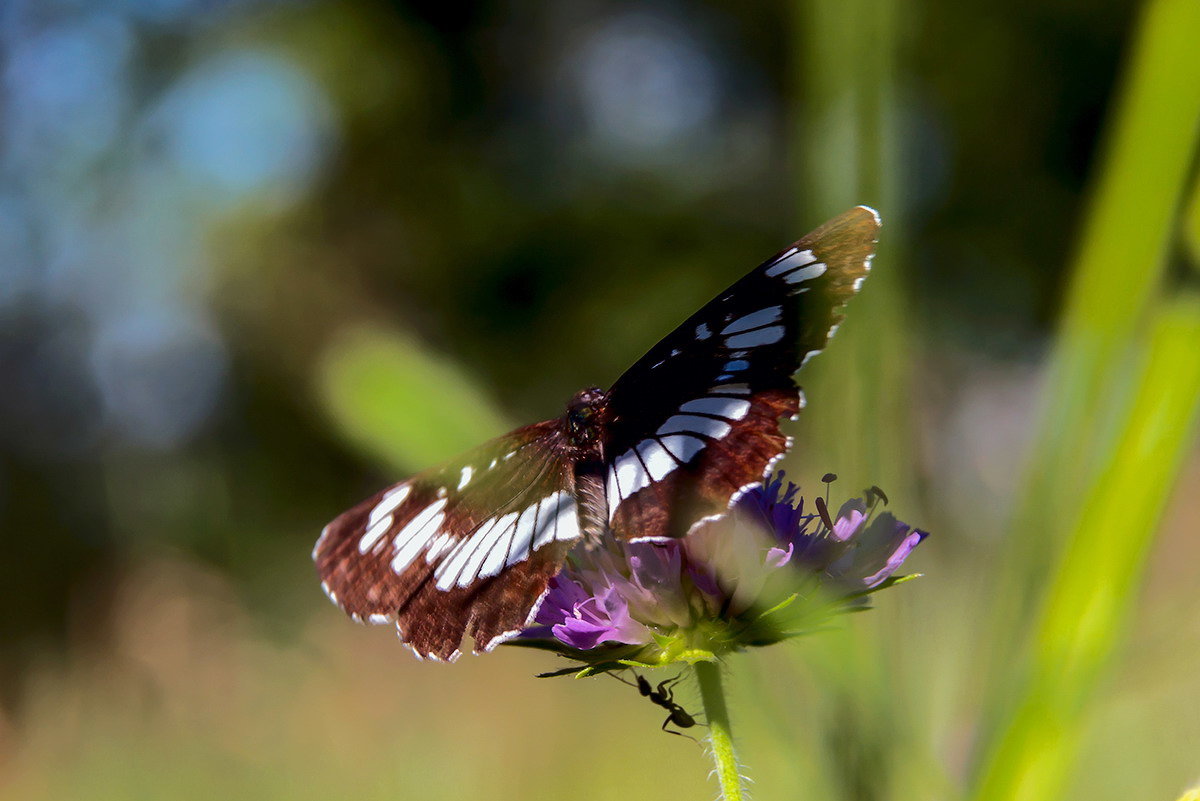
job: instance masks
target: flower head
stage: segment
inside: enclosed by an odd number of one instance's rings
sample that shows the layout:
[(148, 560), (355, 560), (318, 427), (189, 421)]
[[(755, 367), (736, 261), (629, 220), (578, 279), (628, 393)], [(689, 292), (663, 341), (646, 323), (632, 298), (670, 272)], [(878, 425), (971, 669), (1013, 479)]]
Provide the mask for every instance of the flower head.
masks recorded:
[(828, 514), (821, 499), (816, 512), (807, 512), (798, 488), (781, 474), (741, 495), (726, 516), (703, 523), (682, 539), (668, 541), (616, 542), (577, 551), (553, 581), (531, 628), (522, 635), (590, 664), (630, 664), (659, 665), (674, 661), (694, 661), (752, 645), (763, 645), (813, 630), (833, 613), (864, 605), (869, 593), (896, 582), (895, 573), (926, 533), (901, 522), (888, 512), (875, 513), (880, 492), (843, 502), (835, 517)]

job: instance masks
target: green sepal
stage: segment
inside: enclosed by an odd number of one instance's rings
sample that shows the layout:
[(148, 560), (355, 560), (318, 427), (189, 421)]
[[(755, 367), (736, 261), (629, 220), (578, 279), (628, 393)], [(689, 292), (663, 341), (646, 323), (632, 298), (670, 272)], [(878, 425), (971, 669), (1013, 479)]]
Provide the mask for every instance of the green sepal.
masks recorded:
[(779, 603), (758, 615), (755, 622), (759, 621), (771, 615), (781, 611), (792, 605), (799, 598), (799, 593), (793, 593)]

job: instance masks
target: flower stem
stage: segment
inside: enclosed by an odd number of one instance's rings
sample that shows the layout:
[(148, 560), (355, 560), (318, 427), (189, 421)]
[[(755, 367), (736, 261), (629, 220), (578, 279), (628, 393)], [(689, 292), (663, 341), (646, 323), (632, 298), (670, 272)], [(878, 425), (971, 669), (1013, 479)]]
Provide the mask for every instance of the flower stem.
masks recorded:
[(744, 797), (742, 782), (732, 740), (731, 728), (721, 680), (720, 669), (717, 663), (709, 661), (698, 661), (693, 665), (698, 682), (707, 723), (710, 731), (709, 741), (723, 801), (743, 801)]

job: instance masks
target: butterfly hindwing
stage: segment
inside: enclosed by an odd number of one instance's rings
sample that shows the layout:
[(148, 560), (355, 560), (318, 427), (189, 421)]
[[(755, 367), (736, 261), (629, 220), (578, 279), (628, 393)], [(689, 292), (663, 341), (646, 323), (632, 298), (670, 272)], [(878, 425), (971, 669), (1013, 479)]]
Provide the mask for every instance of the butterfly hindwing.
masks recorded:
[(872, 210), (860, 206), (825, 224), (743, 277), (674, 330), (617, 380), (608, 394), (607, 491), (611, 531), (623, 539), (680, 537), (704, 516), (722, 513), (739, 490), (758, 481), (791, 444), (778, 428), (778, 418), (797, 414), (803, 399), (792, 375), (813, 355), (822, 350), (841, 319), (840, 308), (854, 295), (868, 271), (880, 222)]
[(476, 650), (488, 650), (529, 623), (549, 581), (580, 534), (570, 463), (562, 457), (561, 436), (557, 420), (518, 429), (455, 460), (382, 491), (339, 516), (324, 531), (313, 552), (327, 595), (353, 618), (370, 623), (395, 623), (402, 639), (420, 655), (442, 659), (455, 659), (465, 634), (473, 637)]

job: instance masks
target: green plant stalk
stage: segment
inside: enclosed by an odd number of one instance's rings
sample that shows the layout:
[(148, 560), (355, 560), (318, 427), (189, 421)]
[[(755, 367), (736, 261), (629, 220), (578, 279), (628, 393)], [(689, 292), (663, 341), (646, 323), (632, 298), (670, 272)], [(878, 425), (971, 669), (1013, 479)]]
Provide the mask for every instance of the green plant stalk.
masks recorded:
[(1152, 0), (1143, 12), (1106, 142), (1104, 164), (1097, 176), (1068, 291), (1060, 330), (1051, 359), (1033, 455), (1024, 479), (1023, 499), (1014, 520), (998, 596), (1002, 600), (994, 626), (997, 642), (1011, 642), (1039, 596), (1030, 589), (1041, 586), (1068, 531), (1052, 521), (1068, 519), (1070, 501), (1084, 491), (1107, 460), (1114, 430), (1112, 409), (1121, 409), (1132, 344), (1142, 328), (1165, 270), (1176, 221), (1189, 180), (1200, 129), (1200, 59), (1195, 57), (1195, 42), (1200, 39), (1200, 4), (1190, 0)]
[(697, 661), (694, 666), (695, 674), (699, 685), (704, 712), (709, 730), (710, 749), (714, 760), (716, 773), (721, 790), (721, 798), (725, 801), (744, 801), (743, 785), (733, 744), (730, 721), (724, 695), (719, 665), (712, 661)]
[(819, 0), (795, 5), (795, 41), (802, 102), (795, 102), (798, 163), (796, 194), (806, 218), (823, 219), (861, 202), (877, 207), (884, 222), (875, 269), (861, 295), (851, 303), (846, 321), (832, 345), (834, 359), (817, 358), (801, 377), (813, 403), (798, 424), (799, 438), (809, 452), (820, 453), (824, 467), (855, 483), (877, 483), (902, 496), (910, 496), (912, 472), (906, 455), (912, 451), (907, 405), (911, 353), (898, 254), (902, 252), (905, 213), (896, 168), (898, 144), (895, 93), (898, 18), (904, 8), (895, 0)]
[(1024, 675), (1016, 703), (983, 767), (975, 801), (1046, 801), (1063, 797), (1082, 734), (1081, 716), (1119, 643), (1134, 604), (1145, 561), (1181, 463), (1191, 448), (1200, 399), (1200, 299), (1191, 298), (1168, 305), (1156, 318), (1136, 394), (1106, 466), (1085, 497), (1072, 529), (1072, 535), (1038, 617), (1030, 669)]
[[(862, 202), (878, 209), (883, 225), (873, 270), (862, 291), (848, 306), (846, 318), (826, 355), (816, 358), (799, 377), (811, 403), (795, 425), (799, 455), (792, 473), (802, 482), (814, 482), (825, 469), (837, 473), (843, 488), (879, 484), (898, 497), (915, 498), (910, 400), (912, 394), (914, 322), (907, 309), (903, 258), (907, 213), (900, 169), (897, 85), (902, 75), (899, 52), (907, 6), (902, 0), (808, 0), (793, 5), (797, 102), (793, 104), (797, 175), (794, 197), (807, 218), (822, 219)], [(804, 747), (816, 758), (792, 771), (792, 792), (817, 793), (825, 786), (830, 796), (869, 797), (890, 795), (893, 765), (914, 763), (913, 746), (926, 738), (898, 736), (898, 727), (908, 724), (899, 713), (900, 695), (891, 690), (896, 657), (870, 628), (857, 625), (837, 637), (818, 637), (792, 652), (795, 673), (808, 676), (821, 689), (807, 711), (816, 719), (807, 732), (791, 734), (809, 739)]]

